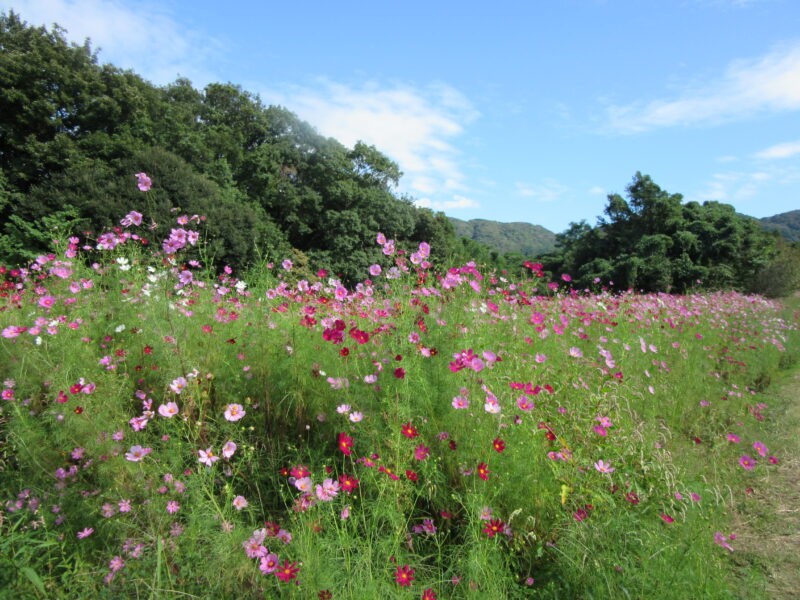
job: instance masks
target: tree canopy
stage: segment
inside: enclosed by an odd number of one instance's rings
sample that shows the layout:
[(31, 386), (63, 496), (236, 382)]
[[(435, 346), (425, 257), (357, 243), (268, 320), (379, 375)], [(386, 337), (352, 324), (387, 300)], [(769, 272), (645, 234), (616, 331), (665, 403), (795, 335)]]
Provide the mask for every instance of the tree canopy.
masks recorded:
[[(433, 260), (461, 248), (451, 225), (443, 216), (418, 207), (393, 191), (402, 174), (396, 164), (374, 147), (358, 141), (352, 149), (320, 134), (288, 110), (278, 106), (264, 106), (258, 97), (230, 83), (213, 83), (198, 91), (185, 78), (158, 88), (132, 72), (99, 63), (88, 41), (81, 46), (68, 43), (61, 28), (30, 27), (11, 11), (0, 19), (0, 261), (21, 261), (47, 249), (53, 237), (81, 231), (97, 232), (116, 225), (130, 209), (146, 212), (158, 225), (152, 237), (168, 235), (174, 209), (207, 216), (208, 253), (219, 265), (247, 266), (260, 256), (278, 258), (294, 248), (304, 253), (316, 265), (351, 280), (364, 276), (368, 265), (382, 258), (374, 236), (379, 231), (401, 243), (437, 240)], [(133, 184), (133, 173), (147, 172), (155, 183), (146, 200)]]
[(732, 206), (716, 202), (682, 202), (682, 194), (672, 194), (662, 189), (648, 176), (637, 172), (627, 190), (627, 200), (618, 194), (610, 194), (605, 210), (596, 227), (589, 226), (585, 221), (571, 224), (567, 231), (556, 236), (556, 251), (545, 257), (545, 265), (553, 271), (569, 273), (580, 287), (612, 282), (618, 287), (649, 291), (666, 291), (681, 292), (700, 287), (749, 289), (756, 276), (772, 259), (774, 242), (755, 219), (737, 214)]

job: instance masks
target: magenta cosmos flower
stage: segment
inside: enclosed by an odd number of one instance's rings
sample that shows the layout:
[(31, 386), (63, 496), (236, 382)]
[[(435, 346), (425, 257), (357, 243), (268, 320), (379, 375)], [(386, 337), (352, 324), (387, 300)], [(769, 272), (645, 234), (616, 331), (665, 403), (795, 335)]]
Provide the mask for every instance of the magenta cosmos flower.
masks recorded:
[(411, 586), (414, 579), (414, 569), (411, 568), (410, 565), (405, 565), (401, 567), (397, 567), (394, 575), (396, 583), (398, 583), (401, 587), (406, 586)]
[(748, 455), (742, 455), (739, 460), (739, 464), (746, 470), (751, 470), (756, 466), (756, 462), (753, 458)]

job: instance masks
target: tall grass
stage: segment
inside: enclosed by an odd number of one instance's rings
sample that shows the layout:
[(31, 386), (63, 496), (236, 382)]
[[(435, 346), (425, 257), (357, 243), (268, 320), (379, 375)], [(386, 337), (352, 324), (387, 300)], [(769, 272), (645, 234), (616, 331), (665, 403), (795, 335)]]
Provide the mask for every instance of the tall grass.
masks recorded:
[[(327, 274), (298, 274), (288, 262), (238, 277), (227, 271), (213, 279), (185, 234), (183, 247), (148, 244), (128, 215), (127, 227), (95, 240), (69, 240), (25, 270), (6, 273), (0, 310), (2, 401), (0, 588), (6, 597), (75, 598), (736, 598), (759, 588), (755, 571), (744, 591), (733, 577), (736, 536), (725, 513), (781, 463), (769, 453), (762, 422), (771, 416), (760, 395), (797, 346), (797, 329), (775, 302), (730, 292), (678, 296), (572, 290), (566, 281), (546, 283), (534, 264), (527, 280), (512, 282), (469, 264), (432, 274), (424, 245), (409, 254), (391, 254), (358, 285), (349, 290)], [(175, 229), (192, 226), (187, 215)]]

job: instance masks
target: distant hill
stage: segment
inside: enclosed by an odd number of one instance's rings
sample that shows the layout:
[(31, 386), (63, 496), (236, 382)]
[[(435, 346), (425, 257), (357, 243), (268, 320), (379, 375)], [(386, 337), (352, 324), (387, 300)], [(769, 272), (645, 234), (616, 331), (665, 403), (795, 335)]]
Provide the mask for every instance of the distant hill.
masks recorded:
[(795, 210), (768, 217), (763, 218), (759, 220), (766, 229), (778, 231), (787, 239), (793, 242), (800, 241), (800, 210)]
[(515, 252), (527, 256), (534, 256), (552, 251), (555, 246), (555, 234), (541, 226), (522, 222), (504, 223), (489, 220), (479, 219), (465, 221), (452, 217), (448, 217), (455, 229), (457, 235), (471, 239), (486, 245), (502, 253)]

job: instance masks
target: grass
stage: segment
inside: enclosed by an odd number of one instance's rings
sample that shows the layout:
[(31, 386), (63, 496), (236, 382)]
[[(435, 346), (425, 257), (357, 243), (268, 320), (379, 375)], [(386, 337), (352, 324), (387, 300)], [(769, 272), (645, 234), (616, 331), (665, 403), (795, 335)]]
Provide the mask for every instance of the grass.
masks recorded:
[[(777, 303), (730, 292), (679, 296), (572, 290), (563, 280), (548, 286), (535, 267), (523, 282), (465, 264), (437, 276), (424, 263), (425, 248), (386, 258), (382, 271), (349, 290), (327, 275), (265, 265), (259, 272), (208, 279), (190, 243), (169, 258), (119, 231), (102, 251), (92, 240), (77, 241), (21, 272), (6, 272), (0, 307), (0, 378), (4, 381), (0, 420), (0, 528), (0, 596), (44, 598), (505, 598), (743, 598), (768, 589), (792, 589), (797, 579), (781, 579), (793, 556), (777, 547), (796, 530), (791, 504), (797, 442), (786, 433), (797, 412), (774, 385), (797, 360), (797, 317)], [(775, 544), (756, 542), (763, 530)]]

